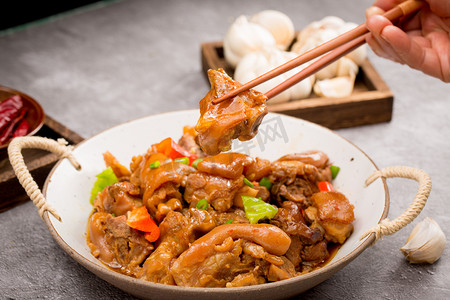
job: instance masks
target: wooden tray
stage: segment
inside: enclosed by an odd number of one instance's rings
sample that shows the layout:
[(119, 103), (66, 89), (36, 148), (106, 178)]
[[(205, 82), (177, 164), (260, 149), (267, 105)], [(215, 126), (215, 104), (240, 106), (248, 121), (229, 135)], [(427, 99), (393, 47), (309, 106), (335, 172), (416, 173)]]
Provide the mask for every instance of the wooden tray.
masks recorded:
[[(391, 121), (392, 116), (393, 102), (393, 95), (386, 84), (367, 59), (361, 66), (355, 82), (355, 87), (352, 95), (348, 97), (335, 99), (319, 97), (312, 93), (309, 98), (277, 104), (268, 104), (269, 111), (280, 113), (297, 117), (334, 129), (343, 128)], [(231, 77), (234, 72), (233, 68), (225, 62), (223, 47), (223, 42), (201, 43), (202, 65), (203, 70), (206, 75), (208, 69), (214, 69), (223, 68)]]
[[(24, 189), (20, 184), (11, 166), (8, 158), (6, 148), (0, 154), (0, 212), (4, 211), (28, 200), (29, 200)], [(39, 149), (24, 149), (22, 152), (26, 164), (30, 172), (41, 189), (50, 171), (58, 159), (56, 155)], [(63, 125), (46, 115), (44, 124), (40, 130), (35, 135), (54, 139), (63, 138), (67, 140), (71, 145), (75, 145), (82, 141), (83, 138)]]

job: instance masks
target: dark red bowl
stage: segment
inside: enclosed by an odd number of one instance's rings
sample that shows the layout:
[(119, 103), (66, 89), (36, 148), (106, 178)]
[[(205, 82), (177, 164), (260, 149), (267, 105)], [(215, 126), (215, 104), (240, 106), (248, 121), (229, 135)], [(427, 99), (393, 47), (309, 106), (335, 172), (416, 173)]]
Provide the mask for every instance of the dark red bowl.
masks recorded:
[[(35, 99), (24, 93), (4, 86), (0, 86), (0, 102), (1, 102), (14, 95), (20, 95), (22, 98), (24, 106), (27, 110), (25, 117), (29, 124), (29, 131), (27, 136), (31, 136), (37, 133), (44, 124), (45, 114), (43, 109), (39, 103)], [(0, 151), (7, 148), (9, 144), (9, 141), (0, 145)]]

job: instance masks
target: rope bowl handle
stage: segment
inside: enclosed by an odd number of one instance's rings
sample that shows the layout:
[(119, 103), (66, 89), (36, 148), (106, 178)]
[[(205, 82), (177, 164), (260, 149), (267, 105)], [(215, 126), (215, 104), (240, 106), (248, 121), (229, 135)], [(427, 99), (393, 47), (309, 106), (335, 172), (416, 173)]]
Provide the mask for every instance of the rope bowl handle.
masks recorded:
[(77, 170), (81, 170), (81, 166), (72, 154), (73, 146), (69, 146), (67, 141), (65, 139), (61, 138), (56, 141), (52, 139), (35, 136), (29, 137), (15, 137), (10, 143), (8, 147), (8, 154), (10, 162), (19, 181), (34, 204), (38, 209), (39, 214), (42, 219), (45, 211), (47, 211), (60, 221), (62, 220), (58, 213), (47, 203), (40, 189), (25, 165), (24, 159), (22, 154), (22, 150), (28, 148), (45, 150), (57, 154), (62, 159), (66, 157)]
[(360, 238), (361, 240), (373, 233), (375, 234), (375, 239), (371, 246), (372, 246), (385, 235), (391, 235), (398, 231), (413, 221), (420, 213), (425, 205), (431, 190), (432, 185), (430, 176), (424, 170), (403, 166), (392, 166), (380, 170), (373, 173), (365, 182), (366, 186), (370, 185), (374, 181), (379, 177), (390, 178), (400, 177), (401, 178), (406, 178), (416, 180), (419, 184), (418, 191), (413, 201), (410, 205), (400, 216), (393, 220), (384, 219), (378, 224), (364, 233)]

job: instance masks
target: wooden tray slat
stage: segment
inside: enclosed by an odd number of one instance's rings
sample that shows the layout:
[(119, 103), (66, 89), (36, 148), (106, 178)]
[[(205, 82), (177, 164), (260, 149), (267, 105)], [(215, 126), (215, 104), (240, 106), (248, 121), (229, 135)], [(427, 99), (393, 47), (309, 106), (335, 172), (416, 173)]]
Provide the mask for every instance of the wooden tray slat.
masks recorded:
[[(297, 117), (334, 129), (386, 122), (390, 121), (392, 117), (393, 101), (394, 97), (387, 85), (373, 67), (369, 60), (366, 59), (362, 65), (356, 79), (353, 94), (348, 97), (342, 98), (330, 98), (318, 97), (313, 92), (309, 98), (276, 104), (272, 104), (268, 100), (268, 105), (269, 111), (280, 113)], [(223, 42), (220, 41), (201, 44), (202, 68), (206, 77), (208, 69), (215, 69), (222, 68), (232, 77), (235, 70), (225, 61), (223, 50)]]

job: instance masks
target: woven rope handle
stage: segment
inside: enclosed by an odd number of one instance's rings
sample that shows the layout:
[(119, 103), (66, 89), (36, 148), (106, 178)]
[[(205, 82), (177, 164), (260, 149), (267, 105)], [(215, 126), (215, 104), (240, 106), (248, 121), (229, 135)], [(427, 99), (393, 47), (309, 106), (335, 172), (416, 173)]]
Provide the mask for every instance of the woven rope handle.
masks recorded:
[(380, 177), (390, 178), (397, 177), (413, 179), (419, 183), (418, 191), (411, 205), (397, 218), (391, 221), (387, 218), (383, 220), (378, 224), (363, 234), (360, 239), (362, 239), (373, 233), (375, 234), (375, 239), (372, 245), (373, 245), (381, 238), (386, 235), (390, 235), (400, 230), (414, 220), (422, 210), (430, 193), (432, 184), (430, 177), (425, 171), (409, 167), (401, 166), (393, 166), (378, 171), (371, 175), (366, 181), (367, 186)]
[(61, 221), (61, 217), (57, 213), (46, 201), (41, 191), (26, 166), (21, 151), (26, 148), (31, 148), (40, 149), (55, 153), (61, 158), (68, 158), (71, 163), (78, 171), (82, 168), (71, 153), (73, 146), (67, 146), (68, 142), (61, 138), (56, 141), (51, 139), (40, 137), (16, 137), (9, 143), (8, 150), (9, 160), (20, 183), (24, 188), (27, 194), (38, 209), (39, 215), (43, 218), (44, 211), (47, 211), (52, 214), (55, 218)]

